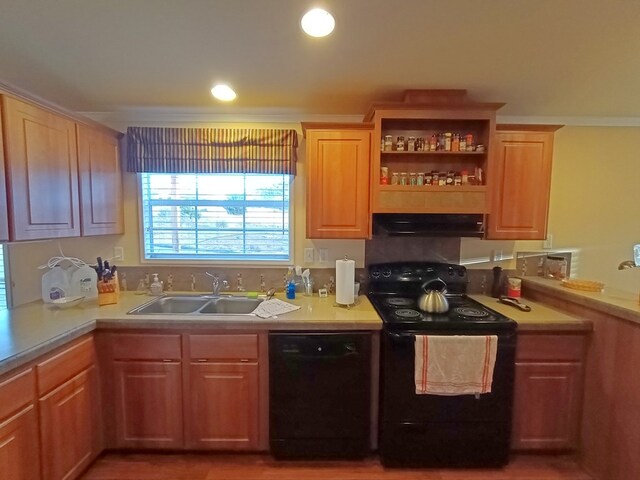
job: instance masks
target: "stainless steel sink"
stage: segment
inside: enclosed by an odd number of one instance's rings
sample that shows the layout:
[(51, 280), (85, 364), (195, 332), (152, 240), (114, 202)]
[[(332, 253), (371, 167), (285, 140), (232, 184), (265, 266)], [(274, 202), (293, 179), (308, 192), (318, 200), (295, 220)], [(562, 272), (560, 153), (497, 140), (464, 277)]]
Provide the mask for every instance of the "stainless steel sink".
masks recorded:
[(165, 295), (152, 300), (129, 311), (128, 314), (154, 314), (209, 315), (246, 315), (251, 313), (264, 299), (259, 299), (243, 297), (231, 297), (180, 295)]
[(242, 297), (223, 297), (218, 299), (214, 299), (200, 310), (200, 314), (249, 314), (264, 300), (258, 299)]

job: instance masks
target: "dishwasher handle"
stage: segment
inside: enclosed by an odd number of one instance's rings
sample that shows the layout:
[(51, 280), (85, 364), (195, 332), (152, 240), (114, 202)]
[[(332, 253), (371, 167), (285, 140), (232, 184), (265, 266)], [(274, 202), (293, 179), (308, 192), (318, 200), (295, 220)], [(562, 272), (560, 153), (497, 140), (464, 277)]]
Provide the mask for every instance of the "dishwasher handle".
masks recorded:
[(348, 342), (346, 343), (329, 345), (307, 344), (308, 345), (295, 343), (282, 345), (278, 350), (278, 354), (289, 359), (307, 359), (311, 360), (326, 359), (339, 359), (359, 355), (359, 350), (354, 343)]

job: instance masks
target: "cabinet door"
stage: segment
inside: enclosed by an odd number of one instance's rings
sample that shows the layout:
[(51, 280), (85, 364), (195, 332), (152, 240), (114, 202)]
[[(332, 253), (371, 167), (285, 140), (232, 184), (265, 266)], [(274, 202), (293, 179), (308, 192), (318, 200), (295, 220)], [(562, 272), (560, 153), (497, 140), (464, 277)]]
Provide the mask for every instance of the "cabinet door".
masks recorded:
[(107, 234), (123, 234), (122, 191), (118, 139), (114, 136), (98, 129), (79, 124), (77, 128), (80, 187), (81, 222), (83, 236)]
[(187, 407), (190, 429), (188, 448), (236, 450), (258, 450), (259, 408), (258, 365), (254, 363), (233, 364), (195, 363), (190, 365), (190, 403)]
[(80, 235), (78, 191), (77, 155), (76, 144), (75, 123), (68, 119), (24, 102), (4, 96), (3, 103), (4, 138), (6, 159), (9, 206), (12, 221), (10, 227), (12, 240), (26, 240), (76, 236)]
[(582, 365), (578, 363), (516, 363), (512, 448), (522, 450), (543, 450), (547, 449), (562, 450), (577, 448), (580, 416)]
[(130, 362), (125, 361), (113, 363), (115, 414), (115, 443), (117, 448), (157, 448), (178, 449), (183, 447), (181, 363), (177, 362)]
[(513, 239), (533, 240), (546, 238), (553, 148), (553, 132), (515, 132), (497, 132), (497, 160), (491, 213), (488, 218), (487, 239)]
[(9, 241), (8, 213), (6, 187), (6, 180), (5, 169), (2, 122), (2, 107), (0, 104), (0, 241)]
[(371, 132), (366, 130), (308, 130), (306, 148), (307, 154), (307, 238), (368, 238), (370, 229), (369, 194), (369, 175)]
[(77, 478), (80, 474), (100, 452), (101, 444), (101, 436), (97, 376), (95, 367), (91, 367), (39, 399), (39, 404), (41, 427), (40, 433), (43, 456), (43, 480), (52, 480)]
[(38, 449), (38, 435), (36, 415), (33, 405), (29, 406), (10, 418), (0, 423), (0, 471), (3, 479), (14, 480), (35, 480), (40, 478), (40, 457)]

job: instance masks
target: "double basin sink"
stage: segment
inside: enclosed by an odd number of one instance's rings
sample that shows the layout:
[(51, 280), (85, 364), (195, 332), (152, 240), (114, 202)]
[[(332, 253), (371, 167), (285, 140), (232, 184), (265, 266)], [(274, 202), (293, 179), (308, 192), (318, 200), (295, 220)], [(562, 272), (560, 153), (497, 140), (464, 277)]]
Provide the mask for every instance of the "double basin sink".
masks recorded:
[(234, 297), (235, 296), (216, 296), (206, 295), (202, 296), (186, 295), (165, 295), (137, 307), (126, 313), (131, 314), (168, 314), (191, 315), (250, 315), (263, 300), (262, 298)]

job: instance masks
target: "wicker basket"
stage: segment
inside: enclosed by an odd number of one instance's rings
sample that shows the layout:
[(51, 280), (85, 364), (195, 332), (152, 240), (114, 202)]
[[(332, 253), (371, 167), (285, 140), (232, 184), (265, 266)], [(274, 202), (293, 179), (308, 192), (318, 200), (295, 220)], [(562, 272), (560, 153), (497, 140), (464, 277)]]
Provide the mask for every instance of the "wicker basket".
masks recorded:
[(568, 280), (562, 280), (562, 285), (568, 288), (584, 291), (601, 292), (604, 288), (604, 284), (600, 282), (587, 280), (582, 280), (570, 279)]

